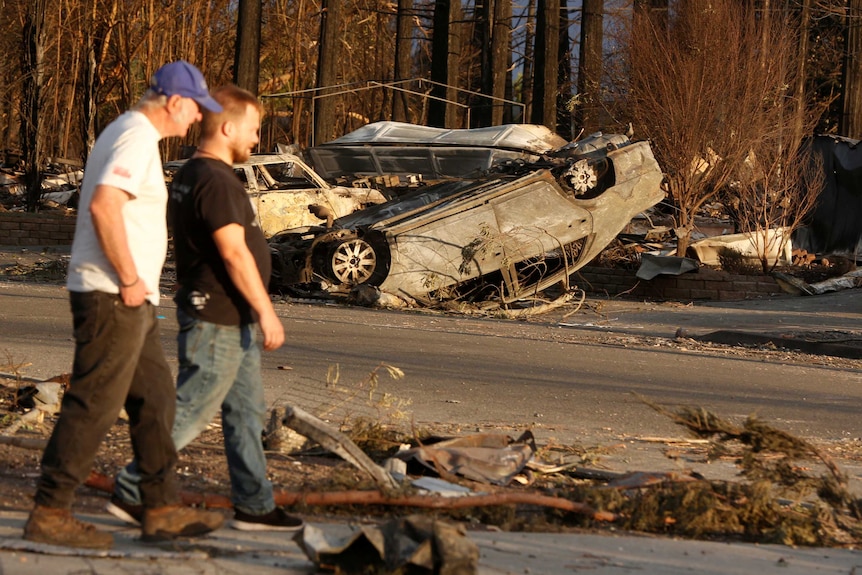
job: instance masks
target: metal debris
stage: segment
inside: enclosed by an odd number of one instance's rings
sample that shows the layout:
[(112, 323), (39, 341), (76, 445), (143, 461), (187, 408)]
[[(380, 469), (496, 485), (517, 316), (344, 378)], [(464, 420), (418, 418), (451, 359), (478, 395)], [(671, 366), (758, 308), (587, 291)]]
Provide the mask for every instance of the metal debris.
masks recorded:
[(501, 434), (478, 434), (445, 440), (400, 451), (394, 457), (408, 463), (408, 472), (414, 475), (432, 473), (444, 478), (458, 476), (476, 481), (497, 485), (507, 485), (518, 475), (522, 473), (525, 467), (533, 457), (536, 451), (535, 441), (531, 432), (527, 431), (517, 439)]
[(303, 531), (295, 536), (295, 541), (317, 567), (345, 574), (388, 573), (409, 573), (435, 575), (470, 575), (478, 572), (479, 552), (478, 547), (468, 536), (463, 526), (433, 519), (422, 515), (414, 515), (391, 521), (381, 526), (364, 525), (347, 536), (336, 536), (314, 526), (306, 526)]

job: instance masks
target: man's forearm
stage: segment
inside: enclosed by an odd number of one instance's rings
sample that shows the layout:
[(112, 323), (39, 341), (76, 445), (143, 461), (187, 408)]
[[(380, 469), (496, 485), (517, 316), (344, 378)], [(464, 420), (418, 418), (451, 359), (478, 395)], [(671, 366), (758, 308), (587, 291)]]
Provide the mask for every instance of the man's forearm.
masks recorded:
[(125, 287), (132, 285), (138, 281), (137, 269), (130, 250), (122, 213), (123, 206), (128, 199), (128, 195), (122, 190), (105, 186), (98, 186), (90, 206), (90, 211), (95, 232), (105, 256), (116, 272), (120, 286)]

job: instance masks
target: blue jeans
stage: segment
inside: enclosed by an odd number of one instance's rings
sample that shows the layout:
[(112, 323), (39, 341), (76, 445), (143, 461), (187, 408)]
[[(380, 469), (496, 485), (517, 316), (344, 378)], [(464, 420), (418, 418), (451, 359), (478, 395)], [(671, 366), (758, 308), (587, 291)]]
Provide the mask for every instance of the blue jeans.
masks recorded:
[[(268, 513), (275, 508), (272, 485), (266, 476), (266, 461), (261, 440), (266, 410), (260, 368), (261, 345), (258, 337), (256, 324), (237, 326), (224, 326), (194, 319), (178, 308), (177, 317), (179, 325), (178, 342), (179, 370), (177, 381), (176, 413), (172, 434), (176, 449), (180, 450), (194, 440), (204, 430), (221, 408), (224, 442), (230, 475), (232, 499), (235, 508), (245, 513), (256, 515)], [(114, 493), (129, 504), (141, 504), (138, 486), (137, 462), (133, 462), (121, 471), (116, 480)]]

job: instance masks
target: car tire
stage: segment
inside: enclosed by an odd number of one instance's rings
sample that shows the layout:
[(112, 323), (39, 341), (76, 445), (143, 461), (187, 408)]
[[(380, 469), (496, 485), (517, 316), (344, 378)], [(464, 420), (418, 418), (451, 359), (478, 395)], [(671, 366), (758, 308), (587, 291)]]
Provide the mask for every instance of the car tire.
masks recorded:
[(385, 279), (389, 270), (389, 249), (382, 237), (370, 235), (365, 237), (353, 236), (344, 238), (334, 242), (328, 242), (323, 246), (317, 246), (314, 267), (335, 283), (342, 285), (353, 286), (363, 284), (379, 286)]

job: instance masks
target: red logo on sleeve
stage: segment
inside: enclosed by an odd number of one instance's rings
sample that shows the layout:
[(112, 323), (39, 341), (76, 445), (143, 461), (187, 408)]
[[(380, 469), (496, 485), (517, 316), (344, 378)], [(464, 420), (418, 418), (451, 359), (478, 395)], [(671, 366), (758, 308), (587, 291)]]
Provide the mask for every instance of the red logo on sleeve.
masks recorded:
[(120, 166), (115, 166), (112, 171), (112, 173), (118, 176), (125, 178), (131, 178), (131, 172), (124, 167)]

